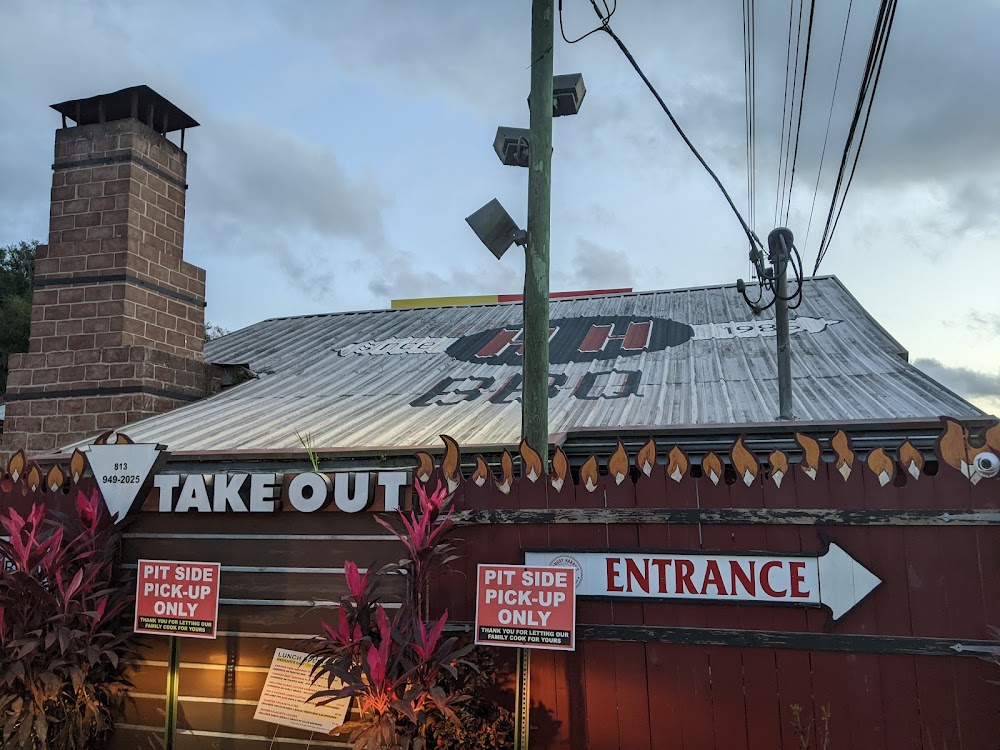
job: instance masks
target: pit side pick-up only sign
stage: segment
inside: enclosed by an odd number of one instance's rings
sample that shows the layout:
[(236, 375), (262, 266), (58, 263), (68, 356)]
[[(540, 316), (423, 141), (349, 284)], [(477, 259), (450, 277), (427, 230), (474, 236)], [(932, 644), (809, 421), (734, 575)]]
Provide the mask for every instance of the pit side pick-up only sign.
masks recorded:
[(475, 643), (479, 645), (518, 647), (538, 649), (571, 651), (575, 649), (575, 578), (571, 569), (557, 567), (479, 564), (478, 577)]
[(215, 639), (218, 616), (220, 563), (215, 562), (186, 562), (155, 560), (138, 560), (138, 568), (134, 632), (138, 633)]

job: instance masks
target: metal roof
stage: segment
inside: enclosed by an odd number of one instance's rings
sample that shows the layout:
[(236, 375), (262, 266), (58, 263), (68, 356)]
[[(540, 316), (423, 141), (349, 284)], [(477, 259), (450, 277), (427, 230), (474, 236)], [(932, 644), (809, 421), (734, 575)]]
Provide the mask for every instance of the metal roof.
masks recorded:
[[(439, 445), (438, 434), (447, 433), (465, 445), (515, 444), (519, 438), (520, 308), (519, 303), (338, 313), (266, 320), (207, 344), (206, 359), (216, 362), (245, 362), (259, 377), (207, 399), (128, 426), (127, 433), (136, 441), (159, 441), (174, 450), (250, 450), (300, 448), (297, 432), (318, 448), (366, 448)], [(774, 422), (777, 414), (777, 378), (772, 310), (753, 318), (733, 286), (637, 293), (552, 301), (550, 432), (555, 433), (591, 428), (649, 427)], [(834, 276), (806, 280), (802, 305), (792, 313), (794, 415), (800, 421), (829, 421), (924, 419), (946, 414), (959, 418), (983, 417), (984, 413), (907, 363), (905, 350), (870, 316)]]

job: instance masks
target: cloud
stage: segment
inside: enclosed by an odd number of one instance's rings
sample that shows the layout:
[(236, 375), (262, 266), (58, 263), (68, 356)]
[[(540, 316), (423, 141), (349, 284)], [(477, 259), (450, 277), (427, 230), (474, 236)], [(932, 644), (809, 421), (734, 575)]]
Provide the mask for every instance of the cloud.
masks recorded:
[(568, 271), (563, 268), (554, 268), (553, 273), (553, 290), (557, 290), (555, 284), (562, 284), (566, 290), (576, 290), (617, 288), (634, 286), (641, 277), (633, 263), (633, 259), (626, 252), (608, 248), (586, 239), (578, 238), (573, 258)]
[(350, 176), (331, 151), (305, 141), (289, 132), (275, 129), (250, 120), (210, 121), (189, 156), (188, 237), (197, 240), (201, 252), (239, 256), (256, 255), (274, 258), (280, 271), (299, 288), (313, 296), (324, 296), (332, 292), (339, 272), (345, 271), (350, 261), (359, 255), (376, 260), (388, 252), (383, 213), (392, 203), (376, 178), (368, 175)]
[(969, 316), (969, 327), (976, 331), (981, 331), (993, 336), (1000, 336), (1000, 313), (991, 313), (980, 311), (972, 311)]
[(995, 400), (1000, 399), (1000, 372), (994, 374), (986, 373), (963, 367), (955, 367), (949, 366), (933, 358), (918, 358), (912, 363), (917, 367), (930, 376), (952, 390), (966, 398), (985, 399)]

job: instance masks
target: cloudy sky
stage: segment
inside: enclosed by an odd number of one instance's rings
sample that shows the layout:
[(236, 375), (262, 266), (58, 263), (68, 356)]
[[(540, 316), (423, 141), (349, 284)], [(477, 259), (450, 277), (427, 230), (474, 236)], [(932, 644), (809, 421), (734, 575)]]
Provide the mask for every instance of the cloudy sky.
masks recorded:
[[(498, 263), (477, 241), (462, 219), (494, 196), (524, 225), (527, 171), (502, 166), (490, 147), (497, 124), (528, 127), (529, 0), (321, 1), (5, 0), (0, 6), (0, 244), (46, 236), (53, 133), (60, 119), (47, 105), (145, 82), (202, 123), (186, 137), (190, 162), (185, 258), (208, 269), (208, 320), (232, 329), (272, 316), (386, 307), (392, 297), (519, 292), (523, 260), (513, 251)], [(899, 7), (861, 162), (835, 237), (819, 273), (836, 274), (874, 316), (910, 351), (911, 361), (984, 408), (1000, 413), (1000, 96), (1000, 47), (994, 42), (1000, 16), (998, 0), (910, 0)], [(577, 45), (555, 44), (555, 72), (582, 72), (589, 90), (580, 115), (554, 121), (552, 288), (558, 290), (619, 286), (658, 289), (726, 283), (748, 274), (744, 237), (724, 201), (609, 38), (597, 33)], [(668, 0), (621, 0), (612, 23), (745, 212), (746, 186), (742, 20), (739, 4)], [(817, 14), (789, 223), (811, 271), (878, 7), (876, 0), (854, 0), (836, 101), (834, 83), (847, 3), (823, 3)], [(774, 225), (789, 5), (775, 0), (757, 4), (757, 231), (763, 238)], [(565, 0), (565, 23), (570, 36), (589, 30), (595, 20), (587, 0)], [(832, 100), (832, 122), (813, 222), (808, 222)]]

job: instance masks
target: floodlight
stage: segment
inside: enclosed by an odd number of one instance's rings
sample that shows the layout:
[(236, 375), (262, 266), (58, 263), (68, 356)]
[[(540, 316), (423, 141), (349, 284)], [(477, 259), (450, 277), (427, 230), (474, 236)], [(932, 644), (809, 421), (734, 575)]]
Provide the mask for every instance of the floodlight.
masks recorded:
[(527, 233), (518, 227), (496, 198), (466, 218), (466, 221), (486, 247), (499, 259), (513, 243), (524, 246), (527, 240)]
[(576, 73), (553, 76), (553, 117), (573, 115), (578, 113), (586, 92), (582, 74)]
[(494, 144), (494, 148), (502, 163), (509, 166), (529, 167), (529, 129), (501, 126), (497, 131)]
[(553, 77), (553, 116), (574, 115), (578, 113), (586, 92), (582, 74), (574, 73), (575, 74), (558, 75)]

